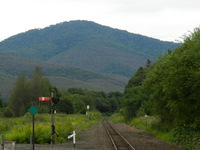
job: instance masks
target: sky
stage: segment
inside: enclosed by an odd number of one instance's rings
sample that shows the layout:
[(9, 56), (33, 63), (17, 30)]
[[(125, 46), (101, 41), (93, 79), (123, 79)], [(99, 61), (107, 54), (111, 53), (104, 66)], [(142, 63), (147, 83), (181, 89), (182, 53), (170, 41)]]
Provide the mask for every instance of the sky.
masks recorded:
[(62, 22), (74, 20), (86, 20), (95, 22), (99, 24), (126, 31), (151, 37), (165, 41), (182, 41), (184, 35), (187, 35), (195, 29), (195, 28), (200, 27), (200, 0), (0, 0), (0, 41), (17, 34), (32, 29), (42, 28)]

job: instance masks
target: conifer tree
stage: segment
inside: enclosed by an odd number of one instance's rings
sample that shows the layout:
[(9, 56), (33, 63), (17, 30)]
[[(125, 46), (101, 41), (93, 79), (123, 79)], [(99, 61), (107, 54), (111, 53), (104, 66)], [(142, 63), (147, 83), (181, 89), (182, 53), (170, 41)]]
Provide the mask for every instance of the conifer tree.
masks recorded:
[(11, 94), (11, 97), (10, 97), (8, 105), (9, 107), (12, 111), (13, 115), (17, 117), (25, 113), (26, 112), (27, 98), (26, 100), (27, 96), (27, 93), (26, 78), (24, 74), (23, 74), (19, 76), (18, 77), (15, 84), (14, 88)]

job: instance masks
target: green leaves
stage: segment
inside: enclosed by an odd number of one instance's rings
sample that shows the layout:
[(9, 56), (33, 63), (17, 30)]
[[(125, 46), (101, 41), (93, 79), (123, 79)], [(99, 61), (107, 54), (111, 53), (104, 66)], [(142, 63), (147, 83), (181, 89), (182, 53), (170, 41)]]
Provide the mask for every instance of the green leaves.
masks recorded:
[[(147, 99), (147, 98), (146, 94), (142, 85), (143, 80), (144, 81), (146, 74), (146, 68), (140, 67), (133, 77), (129, 80), (128, 84), (125, 88), (125, 90), (124, 94), (122, 98), (122, 102), (123, 112), (126, 120), (128, 120), (133, 117), (137, 116), (139, 110), (142, 106), (142, 105)], [(145, 113), (144, 111), (143, 113)]]
[(200, 112), (198, 108), (200, 107), (200, 101), (199, 103), (200, 95), (200, 50), (200, 30), (196, 29), (193, 34), (186, 38), (182, 46), (178, 47), (174, 52), (165, 55), (158, 60), (153, 66), (152, 70), (148, 71), (147, 78), (144, 83), (145, 90), (150, 94), (151, 99), (150, 99), (153, 104), (154, 102), (156, 108), (154, 113), (160, 116), (162, 120), (169, 124), (173, 123), (174, 125), (198, 127), (200, 123), (195, 121), (199, 116)]
[(38, 103), (38, 97), (45, 96), (50, 96), (50, 89), (51, 85), (48, 80), (48, 79), (42, 77), (41, 69), (38, 67), (36, 67), (33, 73), (33, 75), (31, 79), (29, 80), (27, 80), (24, 74), (20, 75), (17, 79), (9, 100), (8, 105), (14, 116), (17, 117), (24, 115), (28, 110), (28, 109), (32, 104), (37, 105)]

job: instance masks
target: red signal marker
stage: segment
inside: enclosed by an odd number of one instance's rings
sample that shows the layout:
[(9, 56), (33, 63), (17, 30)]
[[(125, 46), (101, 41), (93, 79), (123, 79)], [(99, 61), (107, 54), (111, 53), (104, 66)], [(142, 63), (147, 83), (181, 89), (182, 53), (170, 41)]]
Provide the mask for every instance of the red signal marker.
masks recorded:
[(39, 97), (38, 100), (41, 101), (47, 101), (52, 100), (52, 97)]

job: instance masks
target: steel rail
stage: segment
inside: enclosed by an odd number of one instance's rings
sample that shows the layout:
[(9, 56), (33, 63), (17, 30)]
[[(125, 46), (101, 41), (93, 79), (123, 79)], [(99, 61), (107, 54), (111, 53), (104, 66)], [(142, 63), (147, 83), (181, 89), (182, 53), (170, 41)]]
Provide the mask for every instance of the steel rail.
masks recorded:
[(108, 126), (107, 128), (106, 124), (111, 127), (113, 131), (114, 129), (114, 132), (118, 135), (119, 135), (120, 138), (128, 145), (127, 149), (130, 150), (136, 150), (125, 137), (114, 128), (107, 120), (108, 119), (104, 119), (102, 122), (105, 129), (107, 133), (110, 138), (112, 143), (115, 150), (120, 150), (120, 148), (118, 148), (118, 147), (115, 142), (115, 141), (112, 136), (109, 130), (108, 131)]

